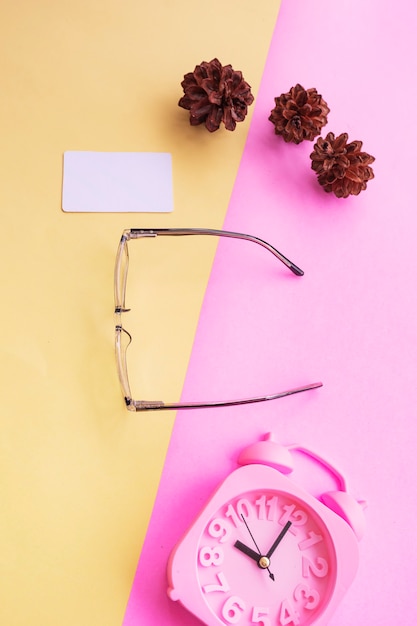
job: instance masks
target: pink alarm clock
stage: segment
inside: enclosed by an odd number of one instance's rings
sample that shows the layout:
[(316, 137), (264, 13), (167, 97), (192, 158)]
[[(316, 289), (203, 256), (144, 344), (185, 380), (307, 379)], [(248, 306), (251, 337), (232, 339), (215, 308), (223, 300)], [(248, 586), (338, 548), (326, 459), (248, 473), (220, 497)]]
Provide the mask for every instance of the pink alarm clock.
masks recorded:
[[(258, 442), (243, 451), (238, 459), (241, 466), (225, 479), (172, 552), (168, 565), (168, 596), (178, 602), (208, 626), (228, 625), (255, 626), (325, 626), (356, 575), (359, 559), (358, 541), (364, 533), (364, 504), (347, 493), (344, 478), (330, 464), (313, 452), (300, 446), (280, 446), (268, 434), (264, 441)], [(325, 493), (318, 499), (286, 477), (293, 469), (292, 453), (295, 449), (330, 471), (339, 483), (339, 490)]]

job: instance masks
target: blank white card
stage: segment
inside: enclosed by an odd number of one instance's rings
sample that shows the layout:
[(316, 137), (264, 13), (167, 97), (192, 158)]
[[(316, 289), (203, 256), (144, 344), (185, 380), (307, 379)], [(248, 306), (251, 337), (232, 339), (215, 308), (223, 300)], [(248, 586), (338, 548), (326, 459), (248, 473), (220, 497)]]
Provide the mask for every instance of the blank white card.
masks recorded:
[(66, 151), (64, 155), (64, 165), (62, 199), (62, 207), (65, 212), (173, 212), (172, 162), (171, 153), (133, 152), (110, 152)]

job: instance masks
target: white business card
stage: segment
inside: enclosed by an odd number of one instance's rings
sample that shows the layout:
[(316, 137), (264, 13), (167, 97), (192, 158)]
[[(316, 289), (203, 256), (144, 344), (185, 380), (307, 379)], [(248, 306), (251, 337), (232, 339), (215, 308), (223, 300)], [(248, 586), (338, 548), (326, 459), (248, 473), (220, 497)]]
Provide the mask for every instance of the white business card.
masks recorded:
[(172, 161), (170, 153), (139, 152), (112, 152), (66, 151), (64, 155), (63, 189), (62, 194), (62, 209), (66, 212), (173, 212)]

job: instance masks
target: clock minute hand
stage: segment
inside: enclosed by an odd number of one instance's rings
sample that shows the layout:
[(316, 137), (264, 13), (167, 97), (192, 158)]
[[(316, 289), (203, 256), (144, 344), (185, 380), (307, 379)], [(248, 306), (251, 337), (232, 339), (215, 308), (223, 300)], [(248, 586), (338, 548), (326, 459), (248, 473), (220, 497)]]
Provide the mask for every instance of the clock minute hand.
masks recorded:
[(266, 556), (269, 560), (270, 558), (288, 531), (291, 525), (291, 521), (288, 521), (283, 528), (274, 542), (269, 550), (266, 555)]

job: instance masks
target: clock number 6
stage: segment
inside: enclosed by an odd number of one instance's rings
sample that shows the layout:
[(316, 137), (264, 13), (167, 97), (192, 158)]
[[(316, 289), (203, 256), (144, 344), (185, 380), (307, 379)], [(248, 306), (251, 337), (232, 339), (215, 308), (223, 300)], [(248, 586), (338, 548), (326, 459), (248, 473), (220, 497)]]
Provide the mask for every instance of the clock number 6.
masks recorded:
[(232, 596), (224, 603), (222, 611), (222, 615), (225, 621), (230, 624), (235, 624), (239, 622), (246, 608), (244, 601), (238, 596)]

